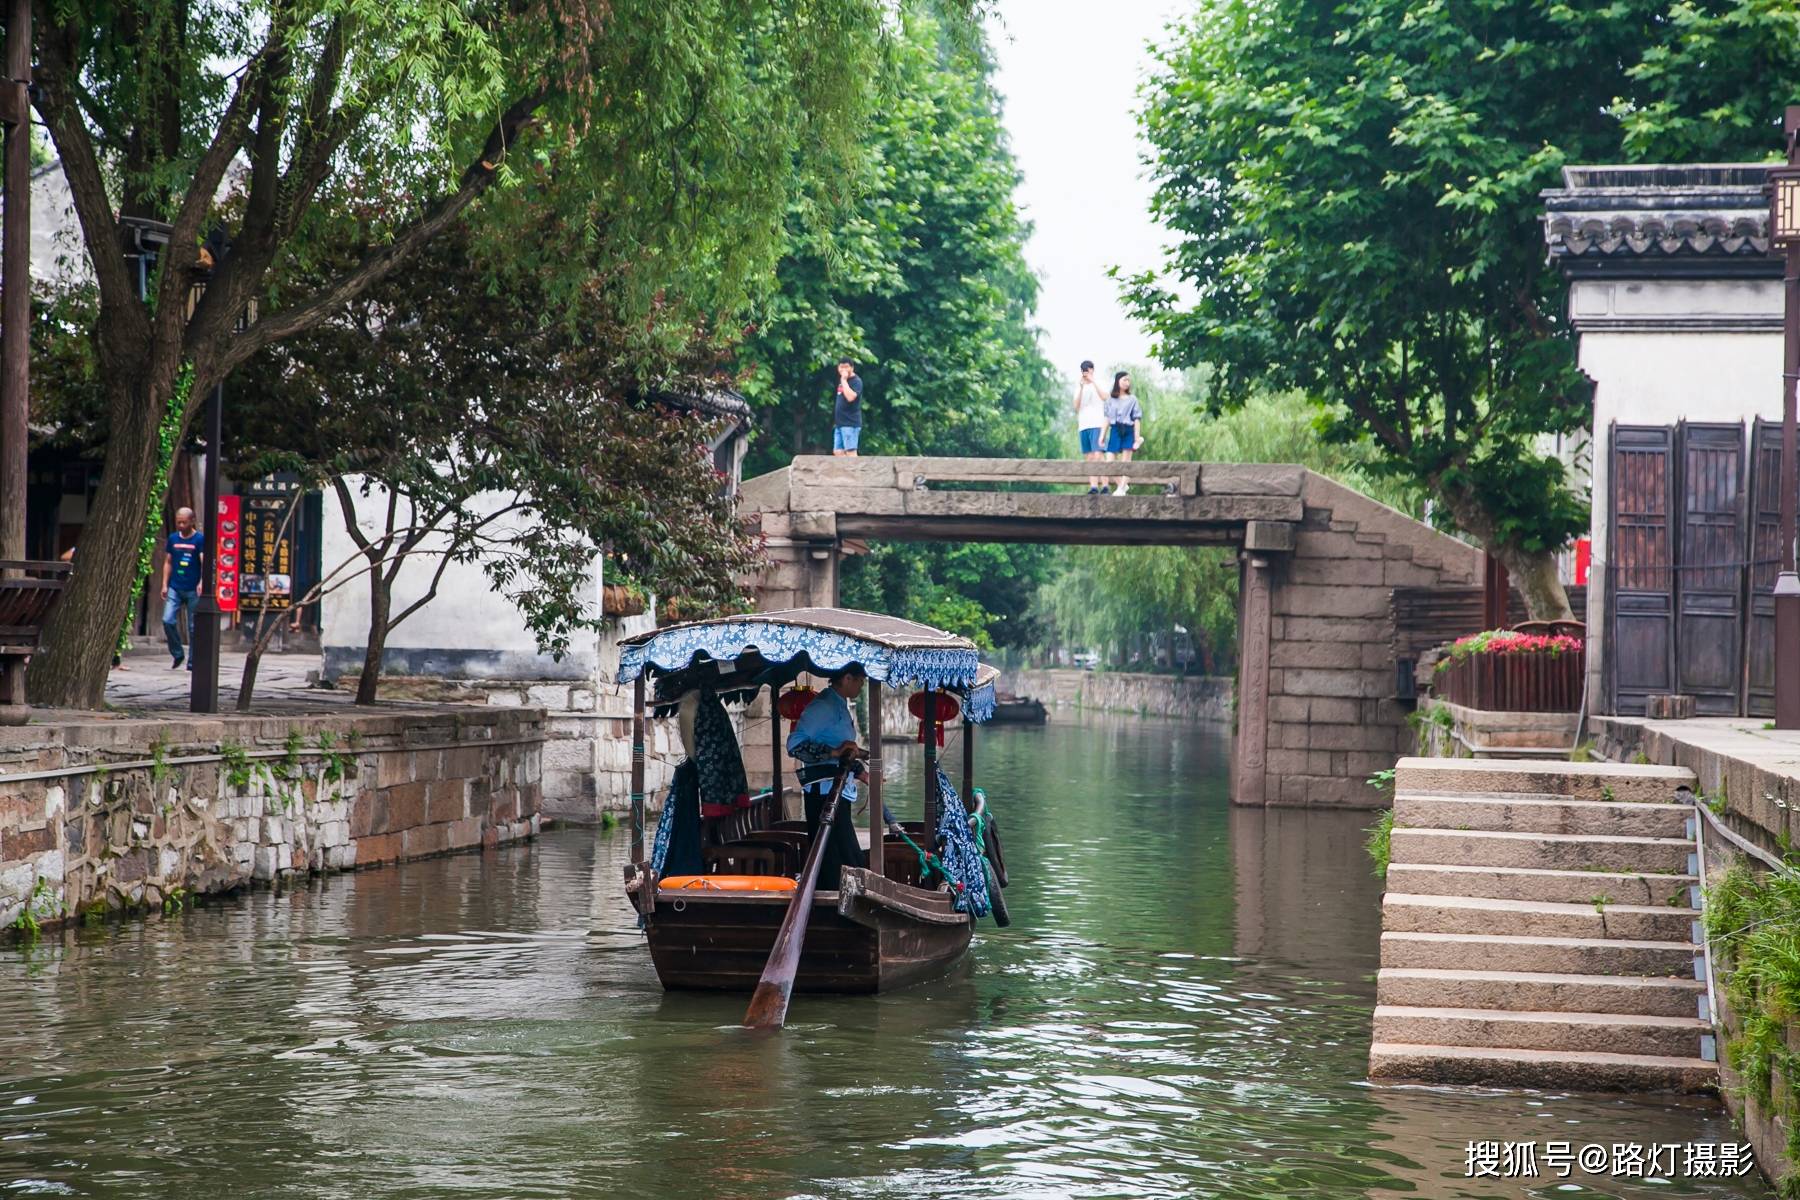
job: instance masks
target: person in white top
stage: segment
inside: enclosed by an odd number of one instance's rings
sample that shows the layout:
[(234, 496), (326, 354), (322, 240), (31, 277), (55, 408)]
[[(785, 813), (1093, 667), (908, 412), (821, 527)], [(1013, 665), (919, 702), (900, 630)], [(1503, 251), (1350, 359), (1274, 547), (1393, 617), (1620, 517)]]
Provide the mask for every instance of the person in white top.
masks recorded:
[[(1081, 451), (1085, 460), (1092, 462), (1101, 461), (1104, 452), (1107, 427), (1105, 412), (1105, 396), (1093, 377), (1095, 367), (1093, 361), (1085, 360), (1080, 365), (1080, 381), (1073, 402), (1079, 433)], [(1090, 475), (1088, 494), (1097, 494), (1103, 490), (1103, 480), (1097, 475)]]

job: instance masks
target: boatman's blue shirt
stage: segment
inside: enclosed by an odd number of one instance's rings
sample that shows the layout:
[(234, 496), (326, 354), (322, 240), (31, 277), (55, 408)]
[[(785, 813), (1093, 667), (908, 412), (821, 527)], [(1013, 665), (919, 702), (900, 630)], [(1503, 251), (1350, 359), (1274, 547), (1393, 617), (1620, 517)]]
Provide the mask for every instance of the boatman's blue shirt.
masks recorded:
[[(809, 766), (834, 760), (839, 745), (856, 740), (856, 729), (847, 699), (833, 688), (827, 688), (813, 699), (794, 726), (787, 740), (787, 748), (790, 755)], [(855, 798), (856, 784), (853, 778), (847, 781), (844, 794), (848, 798)], [(830, 781), (826, 780), (812, 786), (829, 789)]]

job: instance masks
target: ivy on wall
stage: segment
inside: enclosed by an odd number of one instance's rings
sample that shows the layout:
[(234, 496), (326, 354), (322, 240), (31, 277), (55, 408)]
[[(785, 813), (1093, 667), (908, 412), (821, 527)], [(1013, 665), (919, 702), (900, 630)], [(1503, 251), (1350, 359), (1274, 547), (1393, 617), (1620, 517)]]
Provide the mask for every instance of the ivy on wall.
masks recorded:
[(174, 455), (186, 417), (193, 381), (192, 363), (184, 363), (177, 378), (174, 395), (159, 426), (157, 469), (153, 486), (149, 492), (134, 584), (118, 636), (116, 651), (122, 653), (130, 648), (129, 632), (131, 621), (151, 572), (155, 549), (162, 524), (162, 508), (166, 497)]

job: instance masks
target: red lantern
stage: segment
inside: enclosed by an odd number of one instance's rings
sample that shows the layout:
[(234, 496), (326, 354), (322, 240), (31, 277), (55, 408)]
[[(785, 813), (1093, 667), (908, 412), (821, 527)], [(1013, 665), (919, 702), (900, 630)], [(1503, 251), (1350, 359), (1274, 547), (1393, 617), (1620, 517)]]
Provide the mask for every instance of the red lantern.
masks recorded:
[(817, 693), (811, 687), (795, 687), (780, 695), (777, 707), (781, 717), (791, 723), (798, 720), (816, 697)]
[(956, 698), (943, 692), (916, 692), (908, 700), (908, 711), (920, 721), (917, 739), (922, 744), (925, 740), (927, 697), (936, 697), (936, 744), (941, 748), (944, 744), (944, 724), (958, 716), (960, 710)]

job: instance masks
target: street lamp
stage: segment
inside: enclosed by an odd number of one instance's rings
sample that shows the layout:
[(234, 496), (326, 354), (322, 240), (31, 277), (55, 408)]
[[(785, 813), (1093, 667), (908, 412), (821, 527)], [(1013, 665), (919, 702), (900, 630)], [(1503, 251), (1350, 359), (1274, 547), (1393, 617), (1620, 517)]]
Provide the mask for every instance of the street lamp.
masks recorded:
[(1775, 728), (1786, 730), (1800, 729), (1800, 575), (1796, 571), (1796, 508), (1800, 501), (1800, 462), (1796, 386), (1800, 379), (1800, 104), (1787, 107), (1784, 120), (1788, 164), (1769, 170), (1768, 187), (1771, 201), (1769, 235), (1771, 248), (1785, 252), (1783, 404), (1779, 509), (1780, 571), (1774, 588), (1776, 657), (1775, 668)]
[[(214, 385), (208, 397), (205, 416), (204, 503), (205, 511), (202, 591), (194, 607), (189, 653), (193, 669), (190, 690), (190, 711), (200, 713), (219, 712), (218, 695), (221, 608), (217, 597), (219, 549), (223, 541), (219, 511), (219, 484), (224, 386), (222, 378)], [(253, 297), (236, 321), (235, 332), (241, 332), (256, 320), (257, 304)], [(191, 295), (189, 317), (205, 292), (206, 280), (196, 280)], [(229, 242), (219, 237), (215, 260), (221, 262), (229, 250)]]

